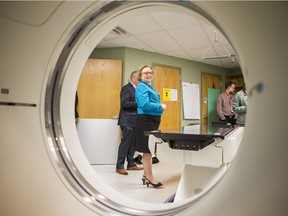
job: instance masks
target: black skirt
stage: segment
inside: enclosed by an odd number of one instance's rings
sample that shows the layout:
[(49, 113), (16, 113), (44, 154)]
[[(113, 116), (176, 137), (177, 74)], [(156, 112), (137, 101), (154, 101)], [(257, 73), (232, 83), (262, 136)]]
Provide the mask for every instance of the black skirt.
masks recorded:
[(151, 153), (148, 144), (149, 146), (149, 136), (145, 136), (144, 133), (145, 131), (149, 131), (158, 130), (160, 124), (161, 116), (155, 116), (142, 114), (138, 114), (137, 116), (136, 127), (136, 143), (135, 150), (142, 153)]

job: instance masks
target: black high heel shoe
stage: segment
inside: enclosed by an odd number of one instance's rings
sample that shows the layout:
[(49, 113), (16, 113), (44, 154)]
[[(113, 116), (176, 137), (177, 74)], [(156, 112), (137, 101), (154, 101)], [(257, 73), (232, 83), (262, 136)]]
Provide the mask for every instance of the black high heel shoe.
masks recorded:
[[(151, 185), (155, 188), (157, 188), (162, 186), (164, 185), (160, 182), (159, 182), (156, 184), (153, 183), (145, 177), (144, 176), (146, 183), (146, 184), (148, 188), (150, 184)], [(144, 181), (143, 182), (144, 184)]]
[(143, 185), (145, 185), (146, 181), (146, 176), (143, 176), (142, 179)]

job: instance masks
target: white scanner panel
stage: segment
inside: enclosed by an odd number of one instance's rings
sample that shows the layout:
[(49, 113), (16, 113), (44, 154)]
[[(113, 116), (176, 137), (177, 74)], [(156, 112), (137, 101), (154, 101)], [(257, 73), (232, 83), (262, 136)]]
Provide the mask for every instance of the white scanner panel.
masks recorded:
[[(245, 132), (237, 154), (228, 171), (218, 183), (199, 200), (192, 197), (171, 205), (159, 204), (155, 205), (135, 201), (118, 193), (106, 185), (91, 168), (81, 149), (75, 128), (69, 125), (74, 125), (73, 110), (64, 109), (74, 103), (74, 95), (69, 97), (68, 82), (71, 92), (75, 90), (79, 76), (79, 71), (93, 48), (91, 44), (100, 40), (102, 35), (90, 34), (95, 38), (84, 46), (73, 47), (74, 57), (79, 56), (78, 66), (71, 55), (63, 67), (68, 73), (59, 78), (64, 86), (58, 100), (53, 101), (56, 110), (62, 114), (53, 122), (54, 126), (62, 126), (62, 133), (51, 130), (51, 134), (47, 133), (51, 127), (45, 108), (51, 101), (47, 100), (46, 89), (54, 89), (50, 86), (59, 56), (76, 27), (93, 12), (103, 12), (98, 18), (102, 25), (97, 27), (102, 33), (109, 30), (115, 24), (111, 17), (122, 14), (133, 15), (133, 2), (120, 4), (109, 14), (109, 8), (103, 8), (108, 2), (103, 1), (89, 2), (66, 1), (59, 4), (51, 2), (43, 4), (31, 2), (28, 5), (24, 2), (0, 2), (0, 21), (1, 30), (0, 45), (0, 88), (4, 90), (0, 95), (0, 150), (1, 166), (0, 195), (1, 202), (0, 215), (11, 216), (32, 216), (57, 216), (68, 215), (72, 216), (121, 215), (157, 215), (171, 215), (224, 216), (287, 215), (288, 181), (287, 169), (288, 159), (287, 154), (288, 150), (286, 136), (288, 126), (286, 113), (288, 93), (286, 86), (288, 78), (287, 68), (288, 8), (287, 2), (217, 2), (205, 1), (196, 3), (196, 9), (211, 16), (222, 28), (237, 52), (249, 94), (249, 107)], [(74, 160), (65, 162), (84, 178), (71, 178), (63, 161), (57, 159), (59, 150), (52, 144), (55, 133), (63, 155)], [(94, 197), (86, 198), (91, 189), (98, 201), (96, 203)], [(86, 182), (84, 189), (79, 185), (70, 182)], [(180, 8), (171, 1), (169, 8)], [(256, 90), (259, 84), (263, 84), (263, 91)], [(181, 1), (181, 4), (189, 6), (190, 1)], [(42, 17), (38, 14), (43, 8), (45, 12)], [(147, 2), (142, 2), (144, 12)], [(156, 6), (162, 7), (166, 4), (162, 2)], [(76, 66), (74, 70), (69, 70), (71, 66)], [(6, 89), (10, 91), (6, 94)]]

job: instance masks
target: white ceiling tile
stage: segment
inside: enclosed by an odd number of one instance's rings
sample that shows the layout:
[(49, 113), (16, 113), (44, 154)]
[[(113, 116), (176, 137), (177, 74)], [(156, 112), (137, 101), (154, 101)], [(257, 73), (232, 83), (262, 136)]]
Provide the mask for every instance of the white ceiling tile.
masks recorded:
[(138, 16), (134, 17), (128, 21), (119, 25), (122, 28), (126, 31), (134, 35), (145, 34), (162, 30), (161, 26), (155, 22), (151, 16), (147, 15), (141, 15), (143, 16)]
[(157, 13), (153, 13), (149, 14), (155, 19), (155, 21), (165, 29), (170, 29), (183, 27), (191, 25), (195, 25), (200, 23), (198, 19), (195, 17), (190, 16), (185, 14), (181, 14), (172, 12), (159, 12)]
[(231, 55), (235, 55), (236, 54), (234, 50), (230, 44), (226, 44), (225, 47)]
[[(155, 52), (156, 50), (148, 46), (147, 45), (136, 38), (134, 37), (129, 37), (125, 38), (121, 38), (116, 40), (109, 41), (114, 44), (115, 44), (115, 47), (128, 47), (132, 48), (141, 49), (148, 51), (152, 51)], [(129, 46), (126, 45), (129, 44)]]
[(104, 36), (106, 37), (102, 39), (105, 41), (108, 41), (117, 39), (122, 38), (129, 37), (130, 35), (129, 34), (125, 34), (121, 35), (118, 34), (113, 31), (111, 31), (108, 35)]
[(146, 44), (150, 44), (148, 45), (152, 47), (157, 51), (160, 52), (164, 52), (180, 50), (181, 48), (166, 32), (163, 31), (159, 32), (158, 32), (142, 35), (136, 37)]
[[(227, 68), (235, 68), (239, 67), (237, 56), (234, 65), (228, 58), (224, 59), (202, 60), (201, 57), (208, 48), (214, 41), (215, 37), (215, 28), (211, 24), (195, 15), (196, 16), (164, 11), (166, 12), (152, 12), (149, 14), (137, 16), (123, 23), (119, 26), (125, 30), (127, 34), (117, 34), (112, 31), (101, 41), (97, 47), (128, 47), (145, 50), (158, 53), (201, 62)], [(226, 47), (226, 48), (232, 56), (235, 52), (227, 40), (219, 30), (217, 30), (217, 40), (221, 43), (216, 43), (204, 56), (214, 56), (223, 54), (220, 44)]]
[(97, 48), (102, 48), (115, 47), (115, 44), (112, 43), (108, 41), (104, 41), (102, 40), (97, 46)]
[(201, 25), (195, 25), (190, 27), (175, 29), (167, 30), (170, 35), (180, 44), (180, 46), (186, 49), (198, 48), (209, 47), (207, 46), (210, 42), (207, 37), (202, 28)]
[(215, 55), (220, 56), (230, 56), (231, 54), (227, 48), (225, 47), (227, 46), (215, 46), (214, 48), (217, 54)]
[(219, 41), (222, 45), (226, 45), (229, 44), (228, 40), (224, 36), (221, 31), (220, 32), (217, 28), (207, 24), (202, 24), (203, 27), (210, 41), (213, 42), (215, 40), (215, 36), (218, 42)]

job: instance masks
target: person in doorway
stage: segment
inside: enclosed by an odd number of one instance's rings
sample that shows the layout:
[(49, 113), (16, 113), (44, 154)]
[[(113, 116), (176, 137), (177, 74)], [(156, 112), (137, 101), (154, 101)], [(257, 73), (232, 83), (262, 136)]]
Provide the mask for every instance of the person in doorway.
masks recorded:
[(235, 83), (231, 81), (230, 81), (225, 84), (225, 92), (224, 92), (218, 96), (217, 103), (217, 112), (219, 116), (219, 120), (222, 121), (224, 121), (234, 125), (236, 124), (236, 118), (237, 116), (232, 109), (233, 101), (233, 93), (235, 90)]
[(143, 168), (137, 166), (134, 160), (135, 146), (135, 140), (136, 136), (135, 129), (136, 125), (137, 109), (137, 104), (135, 98), (135, 89), (139, 82), (138, 77), (137, 71), (133, 71), (130, 76), (130, 82), (121, 89), (120, 98), (121, 103), (120, 107), (120, 111), (119, 115), (118, 124), (121, 127), (122, 135), (121, 143), (118, 148), (118, 154), (116, 166), (116, 172), (122, 175), (128, 175), (128, 172), (124, 168), (125, 159), (127, 158), (127, 170), (142, 170)]
[(138, 73), (139, 71), (138, 78), (140, 82), (136, 88), (136, 100), (138, 107), (138, 112), (136, 124), (136, 151), (143, 153), (142, 160), (144, 171), (142, 179), (143, 185), (151, 185), (155, 188), (161, 187), (163, 184), (156, 179), (153, 174), (152, 169), (152, 155), (149, 148), (149, 136), (144, 135), (144, 132), (149, 131), (157, 130), (160, 124), (162, 112), (166, 109), (166, 105), (160, 103), (160, 96), (151, 85), (153, 77), (153, 70), (151, 66), (145, 65), (139, 68)]
[(233, 111), (238, 114), (237, 120), (236, 123), (238, 125), (245, 125), (245, 121), (247, 108), (248, 100), (247, 102), (248, 97), (247, 95), (246, 86), (244, 82), (244, 86), (242, 90), (236, 93), (233, 104)]

